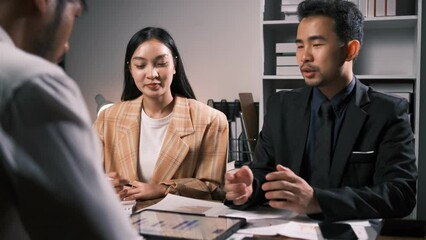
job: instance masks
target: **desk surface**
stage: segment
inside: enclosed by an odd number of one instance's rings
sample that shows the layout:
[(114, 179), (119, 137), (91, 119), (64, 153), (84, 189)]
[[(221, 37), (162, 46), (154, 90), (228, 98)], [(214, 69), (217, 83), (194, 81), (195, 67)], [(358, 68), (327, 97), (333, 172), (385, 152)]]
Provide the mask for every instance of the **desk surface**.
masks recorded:
[[(147, 208), (188, 213), (192, 213), (203, 214), (209, 216), (219, 216), (242, 217), (247, 219), (248, 225), (227, 239), (234, 240), (239, 240), (247, 237), (247, 239), (313, 239), (324, 239), (318, 224), (319, 222), (302, 215), (298, 215), (288, 211), (269, 208), (259, 208), (253, 211), (240, 211), (231, 209), (219, 202), (194, 199), (169, 194), (162, 200), (156, 204)], [(409, 240), (422, 239), (426, 238), (414, 238), (390, 236), (377, 236), (379, 230), (381, 226), (379, 219), (370, 221), (346, 221), (345, 224), (350, 224), (359, 239), (370, 239), (393, 240), (405, 239)], [(423, 222), (414, 221), (420, 228), (426, 231), (426, 224)], [(393, 219), (391, 222), (398, 226), (406, 225), (410, 221), (395, 222)], [(397, 227), (391, 227), (391, 229), (397, 229)], [(402, 233), (398, 229), (397, 232)]]

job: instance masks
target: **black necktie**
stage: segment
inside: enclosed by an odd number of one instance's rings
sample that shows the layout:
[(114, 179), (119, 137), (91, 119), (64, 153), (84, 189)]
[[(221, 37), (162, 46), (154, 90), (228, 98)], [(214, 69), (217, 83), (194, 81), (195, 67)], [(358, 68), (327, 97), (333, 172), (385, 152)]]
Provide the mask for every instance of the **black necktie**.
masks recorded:
[(328, 178), (332, 155), (332, 148), (334, 120), (334, 114), (330, 101), (326, 100), (321, 105), (321, 110), (319, 118), (319, 127), (316, 132), (315, 142), (314, 157), (314, 161), (312, 171), (312, 185), (319, 187), (328, 187)]

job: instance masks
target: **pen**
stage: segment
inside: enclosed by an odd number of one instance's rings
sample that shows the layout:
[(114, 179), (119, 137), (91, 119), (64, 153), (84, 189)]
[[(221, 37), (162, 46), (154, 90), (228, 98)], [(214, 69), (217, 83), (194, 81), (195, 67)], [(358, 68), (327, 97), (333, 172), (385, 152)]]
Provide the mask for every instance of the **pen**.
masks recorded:
[[(122, 184), (121, 185), (129, 187), (135, 188), (135, 186), (126, 181), (126, 183)], [(114, 180), (113, 178), (109, 177), (107, 177), (107, 180), (111, 181)]]

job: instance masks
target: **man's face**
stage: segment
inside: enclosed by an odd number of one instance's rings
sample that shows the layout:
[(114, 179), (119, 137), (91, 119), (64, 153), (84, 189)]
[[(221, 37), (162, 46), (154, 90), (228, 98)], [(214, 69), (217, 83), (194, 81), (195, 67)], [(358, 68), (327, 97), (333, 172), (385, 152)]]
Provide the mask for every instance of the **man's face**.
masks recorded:
[(44, 27), (37, 37), (33, 44), (34, 53), (54, 63), (59, 63), (63, 59), (64, 55), (69, 49), (69, 40), (76, 18), (82, 14), (82, 5), (80, 0), (64, 0), (63, 3), (59, 3), (60, 0), (52, 1), (55, 4), (51, 8), (53, 12), (47, 21)]
[(335, 32), (334, 29), (335, 24), (333, 19), (323, 16), (313, 16), (302, 19), (298, 27), (296, 43), (297, 46), (296, 57), (306, 84), (310, 86), (317, 86), (321, 87), (326, 86), (333, 86), (339, 81), (341, 77), (346, 54), (346, 49)]

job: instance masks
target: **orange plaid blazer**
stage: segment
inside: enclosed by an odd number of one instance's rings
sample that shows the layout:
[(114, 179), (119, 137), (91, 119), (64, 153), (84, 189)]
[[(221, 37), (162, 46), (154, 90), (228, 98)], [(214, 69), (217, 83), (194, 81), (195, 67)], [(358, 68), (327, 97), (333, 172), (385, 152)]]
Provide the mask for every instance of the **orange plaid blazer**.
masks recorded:
[[(223, 183), (226, 168), (228, 145), (228, 124), (225, 114), (198, 101), (181, 97), (175, 97), (175, 105), (172, 112), (172, 116), (156, 164), (151, 182), (169, 185), (169, 193), (201, 199), (211, 199), (222, 200), (223, 194), (220, 187)], [(131, 180), (138, 180), (139, 142), (143, 96), (134, 100), (117, 103), (101, 112), (94, 125), (102, 144), (104, 160), (104, 167), (106, 172), (116, 171), (122, 176)]]

